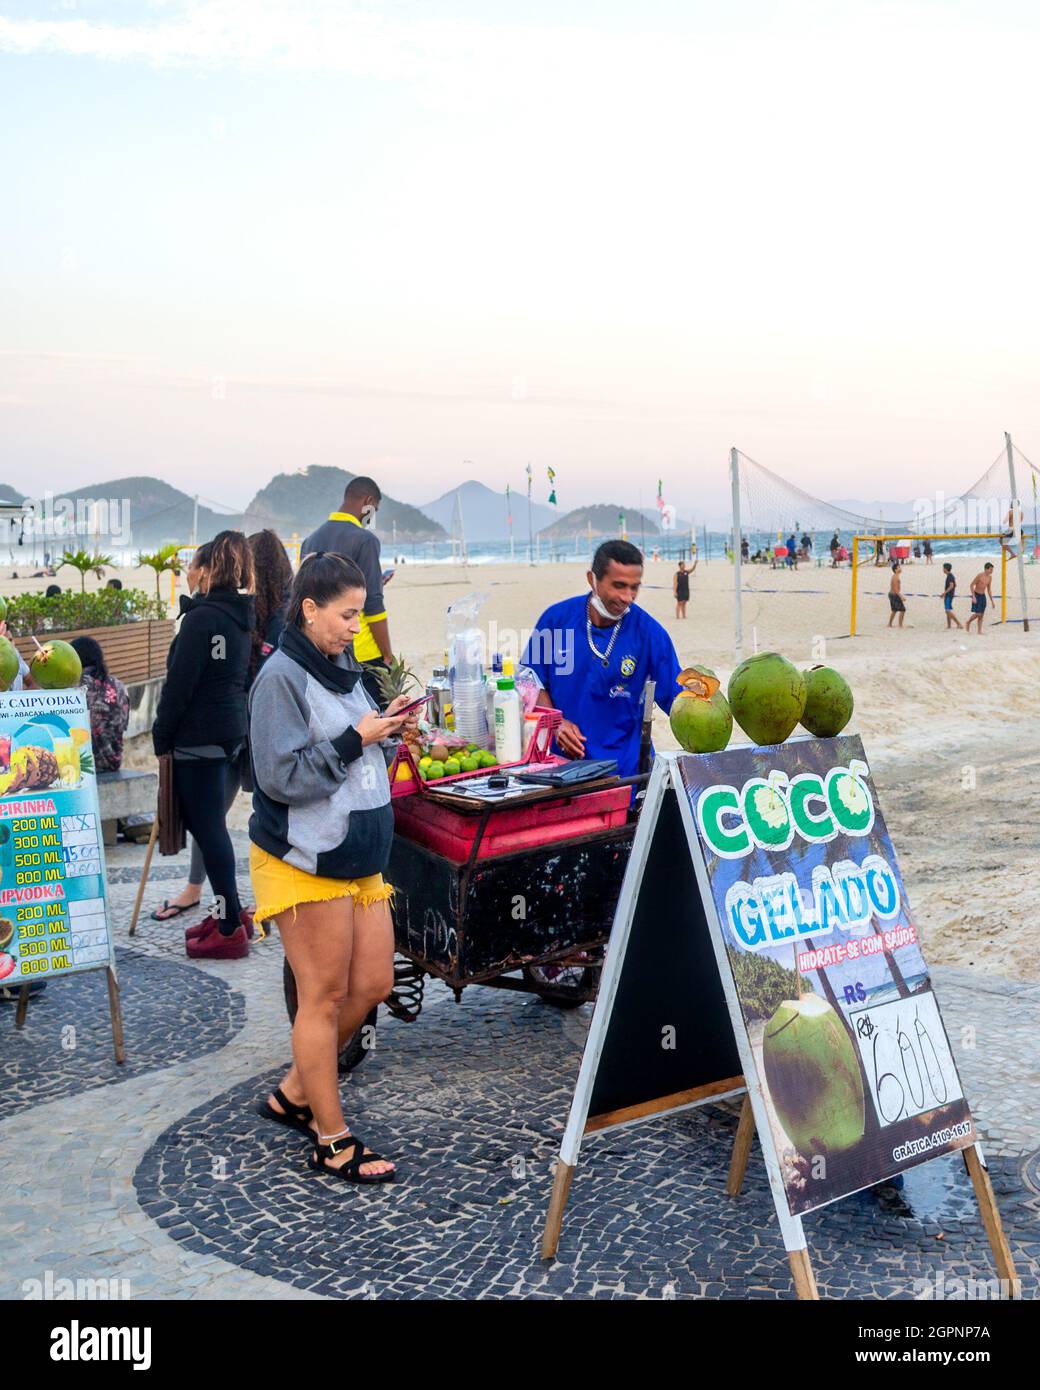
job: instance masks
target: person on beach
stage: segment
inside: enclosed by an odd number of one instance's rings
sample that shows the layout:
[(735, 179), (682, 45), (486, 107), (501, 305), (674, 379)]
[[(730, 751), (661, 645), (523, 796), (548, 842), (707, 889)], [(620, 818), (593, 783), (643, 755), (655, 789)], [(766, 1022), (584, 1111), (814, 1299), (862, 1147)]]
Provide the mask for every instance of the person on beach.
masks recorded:
[(841, 545), (838, 532), (836, 529), (830, 541), (829, 546), (831, 557), (831, 568), (838, 568), (838, 552)]
[(953, 611), (953, 602), (956, 591), (956, 579), (952, 571), (952, 564), (946, 561), (943, 565), (944, 578), (943, 604), (946, 617), (947, 630), (954, 626), (961, 630), (962, 625)]
[(786, 544), (787, 551), (786, 562), (787, 567), (797, 569), (797, 553), (794, 534), (792, 533), (788, 538)]
[(344, 1120), (338, 1083), (337, 1051), (393, 988), (394, 936), (388, 901), (393, 891), (383, 878), (389, 859), (394, 823), (386, 763), (380, 743), (416, 723), (414, 714), (396, 718), (393, 712), (410, 698), (401, 695), (380, 716), (350, 649), (360, 633), (366, 597), (365, 577), (355, 563), (332, 553), (306, 558), (294, 581), (279, 647), (262, 668), (249, 697), (254, 810), (250, 822), (250, 870), (257, 903), (254, 919), (276, 921), (298, 991), (298, 1010), (292, 1032), (293, 1064), (279, 1085), (256, 1109), (264, 1119), (299, 1130), (311, 1140), (310, 1169), (357, 1183), (382, 1183), (395, 1178), (394, 1164), (365, 1147)]
[(925, 561), (927, 565), (931, 565), (933, 562), (933, 549), (931, 541), (926, 538), (923, 543), (923, 549)]
[(678, 570), (673, 577), (673, 592), (676, 608), (676, 618), (686, 619), (686, 609), (690, 594), (689, 581), (689, 573), (686, 568), (684, 560), (680, 560)]
[(334, 512), (304, 541), (300, 551), (302, 559), (313, 553), (334, 552), (356, 563), (365, 578), (366, 595), (360, 633), (353, 645), (354, 657), (361, 665), (366, 690), (381, 709), (385, 704), (379, 676), (393, 660), (383, 589), (380, 540), (370, 528), (382, 499), (381, 490), (371, 478), (359, 476), (351, 479), (345, 491), (340, 511)]
[(988, 602), (992, 602), (992, 580), (994, 565), (988, 561), (982, 570), (972, 581), (970, 591), (972, 601), (971, 614), (965, 624), (965, 631), (969, 631), (973, 622), (977, 622), (977, 632), (981, 637), (983, 630), (983, 620)]
[(892, 627), (893, 621), (898, 613), (898, 627), (903, 628), (906, 609), (901, 592), (901, 567), (898, 561), (892, 563), (892, 575), (889, 592), (890, 612), (888, 627)]
[(638, 773), (644, 685), (648, 677), (655, 682), (655, 702), (667, 715), (678, 692), (679, 660), (666, 630), (636, 603), (642, 580), (644, 559), (638, 548), (623, 539), (603, 542), (595, 552), (587, 577), (591, 590), (555, 604), (541, 615), (524, 651), (522, 662), (531, 669), (540, 685), (538, 705), (560, 709), (564, 719), (555, 736), (558, 749), (569, 758), (616, 759), (621, 778)]
[[(253, 557), (255, 590), (255, 624), (252, 631), (247, 683), (247, 692), (263, 663), (276, 648), (284, 622), (284, 616), (292, 581), (292, 568), (282, 543), (273, 531), (264, 530), (249, 537), (249, 547)], [(202, 852), (197, 840), (192, 835), (188, 882), (175, 897), (166, 899), (151, 915), (154, 921), (167, 921), (195, 908), (201, 902), (206, 873)], [(224, 798), (225, 816), (229, 813), (240, 790), (250, 791), (248, 746), (244, 743), (237, 758), (227, 764)], [(200, 546), (186, 572), (189, 590), (194, 596), (199, 590), (208, 565), (211, 545)], [(182, 597), (182, 610), (186, 612), (190, 602)]]
[(95, 768), (98, 773), (116, 771), (121, 767), (125, 732), (128, 725), (130, 710), (129, 694), (123, 682), (108, 672), (102, 649), (95, 639), (82, 636), (73, 639), (70, 644), (78, 654), (83, 668), (80, 683), (84, 690), (87, 703)]
[(1023, 545), (1022, 522), (1022, 511), (1013, 501), (1006, 516), (1006, 528), (1001, 535), (1001, 546), (1007, 553), (1008, 559), (1015, 559), (1019, 551), (1014, 547)]
[(186, 951), (190, 958), (237, 959), (247, 956), (254, 926), (250, 914), (243, 910), (237, 888), (234, 851), (226, 824), (227, 784), (246, 737), (246, 689), (254, 614), (252, 553), (242, 532), (224, 530), (210, 543), (206, 567), (194, 571), (198, 592), (187, 604), (178, 634), (170, 648), (167, 671), (152, 732), (155, 755), (172, 753), (174, 787), (186, 827), (199, 845), (205, 870), (215, 896), (214, 906), (202, 921), (185, 932)]

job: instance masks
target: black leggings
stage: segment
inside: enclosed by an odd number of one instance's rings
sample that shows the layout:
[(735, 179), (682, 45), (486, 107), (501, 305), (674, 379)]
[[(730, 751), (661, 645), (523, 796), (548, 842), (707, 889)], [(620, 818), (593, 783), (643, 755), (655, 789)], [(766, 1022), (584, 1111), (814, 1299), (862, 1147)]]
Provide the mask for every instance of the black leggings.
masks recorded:
[[(183, 759), (175, 757), (173, 761), (174, 783), (184, 822), (199, 846), (212, 890), (218, 901), (217, 917), (221, 919), (221, 931), (231, 934), (239, 925), (240, 902), (237, 887), (234, 849), (226, 826), (225, 792), (228, 767), (228, 759)], [(222, 900), (223, 914), (218, 910)]]

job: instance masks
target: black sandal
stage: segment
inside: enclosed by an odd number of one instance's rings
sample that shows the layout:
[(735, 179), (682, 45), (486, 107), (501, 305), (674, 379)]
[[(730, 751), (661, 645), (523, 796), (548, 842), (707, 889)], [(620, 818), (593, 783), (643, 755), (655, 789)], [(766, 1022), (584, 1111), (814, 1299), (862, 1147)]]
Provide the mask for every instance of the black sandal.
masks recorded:
[(275, 1111), (266, 1099), (255, 1106), (255, 1112), (263, 1118), (297, 1130), (312, 1138), (314, 1133), (309, 1123), (314, 1116), (310, 1106), (297, 1106), (290, 1102), (280, 1088), (276, 1087), (271, 1094), (282, 1108), (282, 1112)]
[[(365, 1165), (385, 1160), (377, 1153), (366, 1153), (364, 1141), (352, 1134), (331, 1140), (326, 1144), (317, 1143), (307, 1162), (313, 1172), (326, 1174), (359, 1184), (375, 1184), (393, 1181), (397, 1171), (393, 1169), (380, 1173), (362, 1174), (359, 1169)], [(353, 1150), (352, 1156), (340, 1167), (327, 1167), (326, 1160), (348, 1150)]]

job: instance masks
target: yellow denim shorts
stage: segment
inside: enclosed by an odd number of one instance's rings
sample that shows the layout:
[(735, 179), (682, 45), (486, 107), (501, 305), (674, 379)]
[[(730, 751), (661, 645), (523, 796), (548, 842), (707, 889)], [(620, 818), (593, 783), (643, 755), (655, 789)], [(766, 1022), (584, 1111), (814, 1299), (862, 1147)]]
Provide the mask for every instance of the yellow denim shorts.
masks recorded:
[(354, 879), (337, 879), (310, 874), (251, 844), (250, 849), (250, 872), (256, 907), (253, 918), (254, 923), (261, 923), (301, 904), (329, 901), (350, 896), (356, 905), (363, 908), (392, 897), (394, 888), (384, 881), (381, 873)]

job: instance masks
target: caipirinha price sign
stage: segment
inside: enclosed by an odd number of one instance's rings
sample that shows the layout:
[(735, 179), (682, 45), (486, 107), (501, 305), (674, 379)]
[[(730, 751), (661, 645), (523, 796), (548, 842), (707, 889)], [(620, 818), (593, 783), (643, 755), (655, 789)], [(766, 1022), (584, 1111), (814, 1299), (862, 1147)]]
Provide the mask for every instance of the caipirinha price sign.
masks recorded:
[(8, 986), (110, 965), (112, 950), (105, 894), (106, 886), (101, 826), (87, 706), (81, 689), (0, 693), (0, 982)]
[(744, 1023), (763, 1089), (791, 1215), (811, 1210), (944, 1152), (965, 1148), (977, 1139), (921, 949), (917, 929), (859, 738), (841, 737), (678, 758)]

